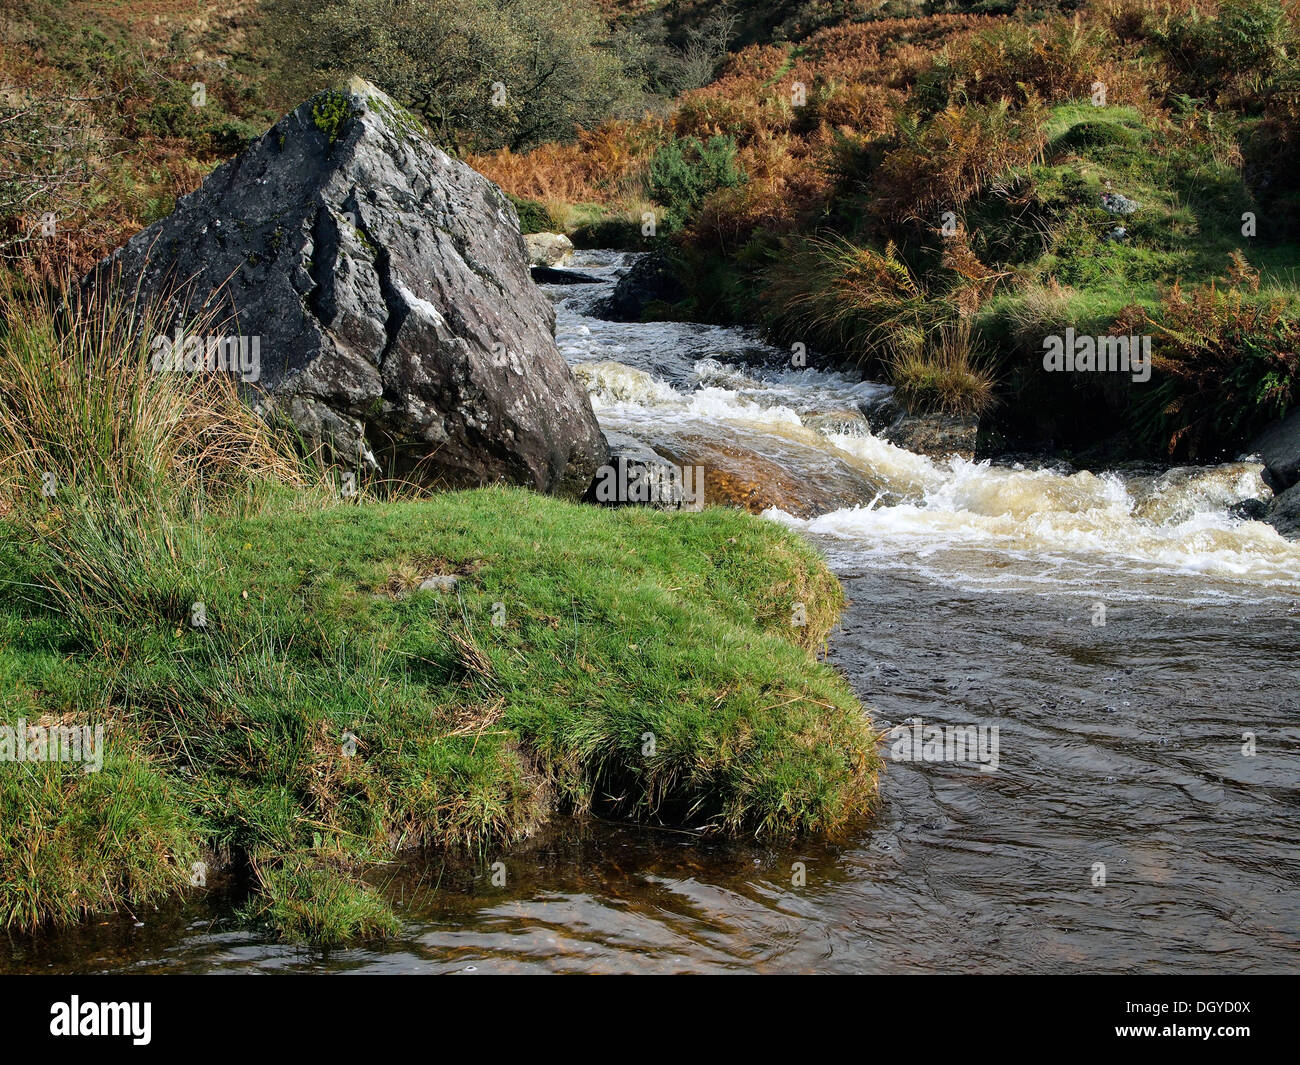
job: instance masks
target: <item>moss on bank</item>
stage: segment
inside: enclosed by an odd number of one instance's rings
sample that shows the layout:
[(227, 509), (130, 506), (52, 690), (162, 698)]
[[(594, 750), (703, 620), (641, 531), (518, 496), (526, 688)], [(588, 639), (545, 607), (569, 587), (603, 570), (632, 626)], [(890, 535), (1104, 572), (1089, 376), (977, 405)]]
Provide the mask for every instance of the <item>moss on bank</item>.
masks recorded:
[[(226, 855), (247, 864), (253, 893), (244, 911), (290, 937), (330, 941), (389, 930), (393, 912), (360, 874), (409, 846), (484, 848), (522, 837), (554, 811), (587, 811), (735, 833), (837, 833), (869, 808), (878, 767), (869, 722), (841, 677), (813, 657), (843, 605), (841, 588), (809, 546), (775, 525), (722, 509), (681, 515), (579, 507), (514, 489), (444, 494), (426, 502), (322, 504), (314, 493), (276, 492), (268, 503), (178, 526), (155, 514), (151, 536), (115, 535), (122, 511), (70, 504), (48, 512), (34, 537), (0, 526), (0, 722), (106, 724), (104, 769), (94, 774), (69, 764), (0, 762), (0, 921), (21, 929), (168, 895), (197, 880), (195, 863)], [(129, 580), (98, 584), (88, 576), (113, 550), (150, 556), (112, 562)], [(432, 575), (457, 576), (455, 591), (419, 591)]]

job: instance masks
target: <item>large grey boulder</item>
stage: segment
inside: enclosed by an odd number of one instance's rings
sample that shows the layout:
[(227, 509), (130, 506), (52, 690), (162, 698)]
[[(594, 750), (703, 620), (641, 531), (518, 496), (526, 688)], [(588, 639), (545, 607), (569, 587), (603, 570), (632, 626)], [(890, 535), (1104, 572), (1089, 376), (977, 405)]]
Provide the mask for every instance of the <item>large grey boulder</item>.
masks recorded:
[(554, 341), (554, 308), (532, 281), (515, 211), (497, 186), (432, 145), (415, 119), (369, 83), (354, 78), (345, 89), (322, 93), (286, 116), (242, 155), (218, 167), (196, 192), (179, 199), (174, 213), (140, 233), (92, 271), (86, 286), (110, 284), (165, 305), (169, 332), (215, 315), (201, 332), (256, 337), (261, 366), (243, 374), (249, 399), (265, 413), (287, 415), (306, 439), (342, 464), (411, 476), (438, 487), (463, 487), (505, 481), (574, 497), (582, 496), (608, 452), (586, 394), (575, 382)]
[(1270, 425), (1247, 447), (1250, 454), (1258, 454), (1265, 467), (1267, 480), (1275, 492), (1281, 492), (1300, 482), (1300, 409)]

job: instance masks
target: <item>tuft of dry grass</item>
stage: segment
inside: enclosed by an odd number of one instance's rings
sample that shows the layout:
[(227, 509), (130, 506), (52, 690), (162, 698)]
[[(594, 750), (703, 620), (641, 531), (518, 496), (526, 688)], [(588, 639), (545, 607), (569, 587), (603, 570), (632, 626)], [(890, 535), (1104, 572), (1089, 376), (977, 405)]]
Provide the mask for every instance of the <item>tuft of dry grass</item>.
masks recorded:
[(802, 336), (819, 346), (840, 350), (860, 363), (875, 357), (877, 352), (897, 331), (915, 323), (925, 306), (926, 295), (890, 242), (882, 253), (837, 236), (809, 238), (790, 258), (770, 271), (766, 293), (771, 305), (780, 308), (779, 315), (771, 324), (792, 336)]
[[(12, 281), (0, 282), (0, 494), (13, 504), (58, 499), (70, 492), (106, 492), (117, 499), (173, 493), (185, 494), (241, 487), (261, 478), (302, 486), (304, 469), (289, 444), (242, 401), (234, 377), (223, 373), (155, 372), (151, 344), (164, 330), (159, 309), (142, 305), (125, 292), (99, 291), (82, 295), (65, 276), (62, 294), (53, 299), (33, 299)], [(202, 335), (213, 330), (206, 323), (193, 323), (188, 331)]]
[(895, 340), (893, 358), (888, 362), (890, 377), (900, 400), (910, 412), (933, 411), (957, 415), (983, 415), (994, 404), (995, 382), (986, 361), (973, 347), (969, 319), (961, 319), (956, 322), (940, 325), (927, 336), (919, 330), (904, 330)]

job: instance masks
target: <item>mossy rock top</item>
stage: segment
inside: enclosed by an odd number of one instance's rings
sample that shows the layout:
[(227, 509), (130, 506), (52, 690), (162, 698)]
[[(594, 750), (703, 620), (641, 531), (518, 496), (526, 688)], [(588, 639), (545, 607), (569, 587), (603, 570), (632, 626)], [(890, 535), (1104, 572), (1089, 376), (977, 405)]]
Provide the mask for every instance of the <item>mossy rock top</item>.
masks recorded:
[(1048, 148), (1049, 156), (1075, 151), (1112, 146), (1136, 147), (1146, 139), (1145, 132), (1122, 123), (1110, 121), (1085, 121), (1076, 124), (1050, 142)]

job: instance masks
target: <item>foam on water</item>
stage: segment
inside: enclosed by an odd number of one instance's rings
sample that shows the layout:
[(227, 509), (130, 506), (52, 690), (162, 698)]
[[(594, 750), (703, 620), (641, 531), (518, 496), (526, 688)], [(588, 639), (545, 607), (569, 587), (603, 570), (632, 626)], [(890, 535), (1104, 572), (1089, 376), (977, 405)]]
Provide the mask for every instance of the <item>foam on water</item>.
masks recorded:
[(761, 456), (813, 465), (790, 471), (814, 475), (819, 457), (861, 469), (864, 483), (880, 487), (875, 503), (801, 519), (773, 510), (767, 516), (815, 537), (839, 565), (889, 564), (963, 587), (1030, 591), (1108, 589), (1111, 596), (1168, 600), (1294, 598), (1300, 591), (1300, 547), (1265, 524), (1231, 517), (1228, 508), (1241, 500), (1269, 497), (1257, 463), (1174, 469), (1157, 474), (1069, 472), (994, 465), (956, 457), (936, 459), (893, 445), (870, 432), (862, 413), (889, 395), (889, 387), (845, 371), (791, 366), (788, 352), (767, 346), (750, 330), (680, 323), (611, 323), (588, 315), (593, 301), (609, 291), (628, 260), (587, 253), (574, 265), (595, 271), (605, 283), (575, 292), (550, 290), (557, 301), (557, 341), (588, 391), (601, 424), (635, 434), (638, 426), (664, 433), (705, 433), (720, 425)]
[[(837, 557), (862, 561), (888, 559), (961, 584), (1032, 590), (1043, 585), (1089, 587), (1101, 580), (1129, 588), (1129, 598), (1179, 598), (1190, 593), (1221, 597), (1238, 584), (1239, 591), (1292, 597), (1300, 588), (1300, 544), (1285, 540), (1270, 525), (1231, 517), (1226, 507), (1239, 500), (1266, 494), (1257, 466), (1204, 468), (1165, 488), (1158, 510), (1142, 506), (1145, 485), (1118, 475), (999, 468), (954, 457), (943, 465), (867, 437), (840, 442), (911, 499), (895, 505), (847, 508), (804, 520), (772, 510), (766, 516), (810, 534), (838, 539)], [(1198, 575), (1212, 580), (1206, 587), (1189, 589), (1183, 583), (1157, 580), (1161, 574), (1169, 577)], [(874, 465), (870, 455), (892, 460)]]

